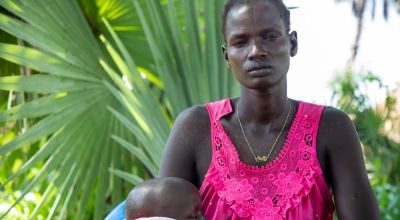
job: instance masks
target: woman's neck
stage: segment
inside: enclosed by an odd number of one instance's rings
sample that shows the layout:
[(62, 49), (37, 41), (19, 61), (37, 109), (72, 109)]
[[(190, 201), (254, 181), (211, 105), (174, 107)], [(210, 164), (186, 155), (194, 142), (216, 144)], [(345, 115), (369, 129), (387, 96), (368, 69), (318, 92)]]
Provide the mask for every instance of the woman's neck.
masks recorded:
[(261, 91), (244, 88), (241, 89), (241, 96), (238, 101), (237, 107), (239, 108), (240, 112), (240, 116), (241, 120), (248, 122), (259, 124), (271, 123), (273, 121), (278, 120), (282, 117), (285, 117), (288, 111), (290, 102), (287, 96), (287, 92), (286, 87), (281, 87), (273, 91)]

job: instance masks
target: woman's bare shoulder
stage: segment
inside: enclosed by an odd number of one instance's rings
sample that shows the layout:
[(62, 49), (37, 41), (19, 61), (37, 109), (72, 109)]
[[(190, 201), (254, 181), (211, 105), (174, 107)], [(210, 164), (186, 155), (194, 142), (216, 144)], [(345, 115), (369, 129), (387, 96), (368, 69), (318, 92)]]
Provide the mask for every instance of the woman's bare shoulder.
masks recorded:
[(353, 123), (350, 118), (349, 115), (342, 111), (336, 108), (330, 106), (326, 106), (328, 107), (325, 107), (321, 117), (319, 128), (320, 129), (322, 134), (329, 136), (343, 134), (343, 132), (347, 132), (354, 133), (354, 128)]
[(352, 153), (360, 151), (360, 146), (357, 132), (353, 123), (349, 115), (342, 111), (336, 108), (329, 106), (325, 108), (320, 121), (318, 138), (324, 148), (326, 148), (323, 150), (329, 154), (333, 154)]
[(339, 125), (342, 123), (347, 123), (351, 122), (350, 117), (344, 112), (343, 111), (331, 106), (326, 106), (324, 109), (322, 116), (321, 122), (324, 123), (328, 123), (326, 124), (333, 125), (337, 124)]
[(186, 133), (191, 136), (197, 133), (194, 132), (196, 131), (202, 131), (207, 130), (208, 132), (210, 125), (209, 118), (207, 110), (204, 106), (200, 105), (196, 105), (186, 109), (179, 114), (174, 124), (174, 130), (178, 129), (182, 132)]

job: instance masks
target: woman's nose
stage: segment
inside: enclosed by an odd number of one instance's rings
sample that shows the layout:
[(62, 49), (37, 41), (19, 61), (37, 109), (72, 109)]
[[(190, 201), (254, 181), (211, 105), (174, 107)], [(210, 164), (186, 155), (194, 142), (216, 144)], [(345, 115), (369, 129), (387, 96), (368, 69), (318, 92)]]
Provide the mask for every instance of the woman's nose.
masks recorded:
[(267, 54), (266, 50), (260, 42), (256, 42), (256, 41), (252, 43), (249, 54), (248, 56), (250, 60), (258, 59), (263, 58), (265, 58)]

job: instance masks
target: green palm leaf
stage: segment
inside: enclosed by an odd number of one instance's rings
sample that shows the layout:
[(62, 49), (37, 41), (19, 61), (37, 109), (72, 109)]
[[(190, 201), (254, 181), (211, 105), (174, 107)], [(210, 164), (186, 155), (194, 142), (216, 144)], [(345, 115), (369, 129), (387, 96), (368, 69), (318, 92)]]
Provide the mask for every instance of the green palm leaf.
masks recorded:
[[(34, 47), (6, 44), (0, 44), (0, 56), (4, 59), (33, 69), (43, 73), (30, 76), (9, 76), (0, 78), (0, 89), (32, 93), (38, 94), (38, 98), (0, 113), (2, 121), (18, 120), (26, 118), (38, 118), (30, 128), (10, 142), (0, 147), (0, 157), (5, 158), (13, 152), (31, 145), (45, 138), (47, 139), (37, 152), (3, 182), (2, 186), (19, 184), (21, 195), (16, 200), (17, 204), (29, 192), (43, 192), (43, 197), (34, 211), (28, 214), (33, 218), (40, 213), (40, 208), (47, 204), (51, 207), (47, 216), (48, 220), (57, 216), (61, 218), (67, 214), (81, 219), (88, 215), (87, 210), (94, 210), (93, 218), (99, 219), (104, 216), (106, 209), (106, 197), (110, 196), (110, 186), (121, 183), (119, 179), (111, 178), (107, 170), (111, 167), (122, 169), (124, 164), (113, 162), (117, 160), (125, 161), (132, 156), (124, 154), (111, 138), (111, 134), (122, 135), (122, 125), (115, 120), (108, 107), (119, 109), (123, 107), (115, 99), (104, 84), (104, 81), (111, 81), (99, 63), (100, 59), (104, 60), (108, 55), (101, 51), (101, 47), (86, 22), (76, 1), (43, 1), (32, 3), (17, 1), (1, 1), (1, 5), (21, 19), (17, 19), (3, 14), (0, 15), (0, 25), (1, 29), (28, 42)], [(33, 168), (39, 168), (40, 172), (32, 179), (26, 181), (22, 179)], [(120, 201), (124, 194), (120, 189), (118, 193), (112, 193), (114, 202)], [(48, 185), (48, 190), (40, 189), (42, 184)], [(66, 210), (78, 210), (76, 215)], [(125, 132), (125, 138), (133, 137)], [(127, 163), (124, 168), (127, 169), (131, 163)]]
[[(25, 213), (32, 218), (42, 214), (41, 209), (49, 210), (43, 214), (49, 219), (66, 217), (80, 219), (86, 218), (101, 219), (109, 209), (125, 197), (130, 188), (125, 181), (135, 185), (145, 178), (157, 175), (162, 149), (170, 130), (172, 122), (179, 112), (188, 106), (237, 94), (237, 85), (225, 67), (218, 47), (223, 43), (219, 33), (219, 13), (224, 2), (208, 0), (203, 2), (191, 1), (89, 0), (73, 1), (67, 0), (40, 0), (33, 3), (20, 0), (3, 0), (0, 5), (16, 16), (0, 14), (0, 29), (26, 42), (26, 46), (0, 42), (0, 58), (37, 71), (28, 76), (14, 76), (12, 72), (0, 78), (0, 90), (16, 91), (26, 94), (35, 94), (34, 98), (0, 113), (0, 121), (30, 120), (30, 127), (10, 142), (0, 147), (0, 158), (9, 160), (9, 156), (17, 151), (38, 146), (16, 171), (11, 172), (1, 184), (9, 190), (16, 186), (22, 192), (13, 205), (18, 204), (28, 192), (39, 192), (42, 196), (31, 213)], [(29, 179), (24, 179), (35, 168), (39, 172)]]

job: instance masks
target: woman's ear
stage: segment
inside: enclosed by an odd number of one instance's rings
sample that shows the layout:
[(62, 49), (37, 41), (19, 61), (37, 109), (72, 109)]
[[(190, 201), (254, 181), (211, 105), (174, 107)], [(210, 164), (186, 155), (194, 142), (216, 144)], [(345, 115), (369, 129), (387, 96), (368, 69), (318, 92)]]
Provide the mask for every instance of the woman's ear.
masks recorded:
[(297, 54), (298, 46), (297, 32), (296, 31), (292, 31), (289, 35), (290, 45), (290, 56), (293, 57)]
[(224, 59), (228, 62), (229, 62), (227, 53), (226, 49), (226, 45), (224, 44), (222, 44), (221, 47), (223, 53)]
[(231, 65), (230, 65), (227, 53), (226, 46), (227, 45), (222, 44), (221, 47), (225, 61), (226, 61), (226, 66), (227, 64), (228, 69), (231, 69)]

